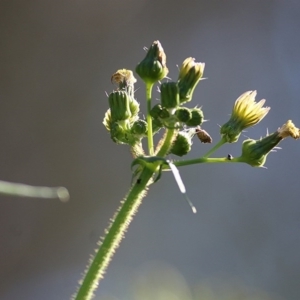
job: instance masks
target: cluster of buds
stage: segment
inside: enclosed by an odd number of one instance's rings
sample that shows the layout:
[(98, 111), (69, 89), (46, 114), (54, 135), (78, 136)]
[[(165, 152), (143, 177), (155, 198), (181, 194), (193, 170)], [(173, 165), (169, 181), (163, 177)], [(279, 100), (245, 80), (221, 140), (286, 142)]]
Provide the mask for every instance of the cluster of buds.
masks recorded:
[[(196, 133), (196, 128), (204, 122), (204, 116), (202, 111), (199, 107), (191, 108), (182, 106), (182, 104), (191, 101), (195, 87), (201, 79), (203, 75), (205, 64), (195, 62), (194, 58), (187, 58), (183, 63), (180, 69), (177, 82), (168, 81), (160, 84), (160, 103), (155, 105), (151, 108), (150, 113), (152, 119), (153, 133), (158, 132), (161, 128), (176, 129), (177, 136), (174, 140), (174, 147), (169, 151), (174, 154), (181, 156), (186, 154), (190, 151), (193, 137)], [(147, 122), (139, 118), (139, 104), (134, 98), (134, 84), (136, 81), (131, 70), (118, 70), (112, 77), (111, 81), (118, 85), (118, 90), (113, 92), (109, 96), (109, 104), (110, 108), (106, 113), (103, 123), (110, 132), (112, 140), (117, 143), (128, 144), (133, 146), (141, 141), (141, 139), (147, 135)], [(145, 58), (136, 66), (136, 72), (146, 84), (152, 84), (166, 77), (168, 73), (168, 69), (166, 65), (166, 55), (160, 43), (156, 40), (148, 50)], [(179, 147), (180, 143), (185, 146)]]
[(191, 101), (194, 89), (203, 76), (204, 67), (204, 63), (196, 63), (193, 58), (187, 58), (183, 63), (180, 69), (179, 76), (177, 82), (165, 82), (161, 84), (160, 89), (161, 96), (160, 103), (155, 105), (150, 112), (152, 118), (155, 132), (161, 128), (176, 129), (178, 130), (177, 135), (174, 141), (173, 147), (170, 148), (170, 153), (179, 156), (186, 155), (191, 149), (192, 139), (196, 132), (196, 127), (202, 124), (204, 120), (204, 116), (200, 107), (191, 108), (185, 107), (181, 104)]
[[(110, 94), (108, 98), (110, 108), (106, 113), (103, 123), (109, 131), (114, 142), (134, 146), (140, 143), (142, 138), (148, 136), (148, 143), (150, 137), (161, 129), (172, 130), (173, 134), (172, 142), (169, 146), (167, 152), (179, 156), (186, 155), (191, 149), (193, 136), (197, 135), (202, 143), (212, 143), (212, 138), (201, 126), (204, 120), (202, 109), (198, 107), (190, 108), (184, 105), (192, 100), (194, 89), (203, 77), (205, 63), (195, 62), (195, 59), (190, 57), (184, 60), (180, 68), (177, 81), (159, 82), (168, 75), (168, 69), (166, 65), (166, 55), (159, 41), (155, 41), (148, 50), (146, 56), (136, 67), (136, 72), (145, 83), (148, 88), (152, 87), (154, 83), (160, 83), (160, 102), (153, 106), (148, 105), (147, 122), (139, 117), (139, 104), (134, 97), (134, 84), (137, 80), (133, 77), (133, 72), (125, 69), (119, 70), (112, 76), (111, 81), (118, 85), (118, 89)], [(260, 122), (269, 112), (270, 107), (264, 107), (265, 99), (255, 102), (256, 91), (249, 91), (244, 93), (235, 101), (230, 119), (220, 129), (221, 141), (208, 153), (210, 154), (222, 144), (237, 142), (243, 130)], [(299, 130), (289, 121), (274, 133), (257, 141), (250, 139), (244, 140), (241, 156), (232, 161), (246, 162), (252, 166), (263, 166), (270, 151), (283, 139), (289, 136), (299, 139)]]
[[(174, 145), (170, 149), (170, 153), (180, 156), (187, 154), (191, 149), (192, 139), (196, 132), (196, 127), (202, 124), (204, 120), (204, 116), (202, 111), (199, 107), (189, 108), (181, 105), (192, 100), (193, 93), (196, 86), (201, 79), (203, 75), (205, 64), (195, 62), (194, 58), (187, 58), (183, 63), (180, 69), (178, 78), (176, 82), (171, 81), (165, 82), (160, 85), (160, 103), (154, 105), (150, 111), (153, 127), (153, 133), (157, 132), (162, 128), (173, 129), (177, 129), (177, 135), (174, 141)], [(166, 77), (168, 70), (166, 66), (166, 56), (162, 47), (157, 40), (151, 46), (144, 60), (138, 64), (136, 71), (146, 84), (151, 84)]]
[(109, 94), (108, 98), (109, 104), (109, 108), (105, 115), (103, 122), (105, 126), (110, 133), (113, 141), (120, 144), (128, 144), (132, 146), (140, 142), (141, 139), (147, 135), (147, 123), (145, 120), (139, 119), (139, 104), (134, 97), (134, 84), (136, 80), (133, 75), (132, 71), (124, 69), (118, 71), (112, 76), (111, 80), (113, 83), (118, 84), (118, 90)]

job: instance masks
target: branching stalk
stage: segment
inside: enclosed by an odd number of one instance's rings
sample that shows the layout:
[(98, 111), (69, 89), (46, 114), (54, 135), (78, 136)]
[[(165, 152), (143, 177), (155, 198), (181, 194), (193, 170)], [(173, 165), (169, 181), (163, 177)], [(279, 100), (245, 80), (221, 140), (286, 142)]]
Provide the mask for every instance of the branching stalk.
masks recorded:
[(226, 139), (225, 141), (224, 137), (222, 137), (219, 142), (206, 153), (203, 157), (203, 158), (207, 158), (208, 157), (223, 145), (226, 143)]
[[(241, 156), (234, 159), (231, 155), (221, 158), (210, 158), (212, 154), (224, 144), (237, 142), (243, 130), (260, 122), (269, 111), (270, 107), (263, 107), (265, 100), (255, 101), (256, 91), (249, 91), (243, 94), (236, 100), (230, 119), (220, 128), (221, 140), (203, 156), (199, 158), (172, 162), (165, 157), (170, 153), (179, 156), (185, 155), (191, 150), (192, 138), (196, 133), (200, 140), (210, 138), (204, 130), (200, 131), (199, 126), (203, 121), (203, 111), (198, 108), (190, 109), (181, 105), (192, 100), (194, 89), (203, 76), (204, 63), (198, 63), (192, 58), (187, 58), (180, 69), (177, 83), (164, 84), (164, 92), (161, 103), (153, 108), (151, 117), (150, 113), (152, 108), (151, 102), (153, 85), (167, 76), (166, 57), (159, 41), (154, 41), (147, 53), (145, 59), (140, 62), (135, 69), (146, 85), (147, 117), (147, 125), (144, 119), (138, 119), (139, 105), (133, 97), (133, 85), (136, 81), (132, 72), (124, 69), (120, 70), (113, 75), (113, 80), (120, 85), (120, 90), (112, 92), (109, 96), (109, 108), (105, 115), (103, 122), (110, 133), (114, 142), (131, 145), (131, 150), (135, 159), (131, 166), (138, 166), (137, 172), (138, 176), (114, 217), (96, 254), (86, 272), (80, 288), (73, 299), (78, 300), (89, 300), (93, 298), (94, 293), (123, 237), (137, 210), (146, 194), (149, 185), (160, 178), (162, 170), (171, 169), (181, 192), (185, 196), (186, 190), (176, 167), (202, 163), (231, 163), (242, 162), (257, 167), (263, 167), (267, 156), (271, 151), (283, 139), (289, 136), (295, 139), (300, 139), (300, 130), (289, 120), (274, 133), (258, 140), (248, 139), (243, 142)], [(165, 128), (165, 134), (159, 143), (154, 152), (152, 117), (156, 121), (156, 129)], [(143, 153), (141, 138), (147, 136), (148, 142), (148, 157)], [(123, 90), (124, 86), (130, 86), (130, 96)], [(186, 197), (194, 212), (196, 211), (188, 198)], [(174, 124), (180, 129), (170, 129)]]

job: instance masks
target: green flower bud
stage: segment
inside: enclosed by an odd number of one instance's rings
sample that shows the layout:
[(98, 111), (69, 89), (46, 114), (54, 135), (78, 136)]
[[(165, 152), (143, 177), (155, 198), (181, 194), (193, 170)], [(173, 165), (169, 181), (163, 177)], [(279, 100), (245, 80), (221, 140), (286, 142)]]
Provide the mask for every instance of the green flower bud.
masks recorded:
[(267, 156), (274, 147), (276, 147), (281, 140), (276, 133), (274, 133), (262, 139), (258, 140), (248, 139), (243, 142), (242, 149), (242, 154), (240, 158), (238, 160), (246, 163), (254, 167), (262, 167), (265, 163)]
[(260, 122), (266, 115), (269, 111), (271, 107), (263, 107), (265, 100), (263, 99), (258, 102), (255, 102), (256, 91), (249, 91), (244, 93), (237, 99), (233, 108), (231, 116), (228, 122), (227, 122), (221, 127), (220, 132), (222, 136), (228, 143), (232, 143), (237, 141), (240, 135), (243, 130)]
[(238, 159), (238, 161), (246, 163), (254, 167), (262, 167), (265, 163), (268, 154), (278, 145), (280, 141), (289, 136), (295, 139), (299, 139), (300, 135), (299, 128), (296, 128), (294, 124), (289, 120), (280, 128), (275, 132), (259, 140), (248, 139), (243, 142), (242, 149), (242, 155)]
[(199, 63), (195, 62), (195, 59), (190, 57), (190, 58), (185, 59), (185, 60), (182, 65), (179, 74), (178, 83), (180, 99), (180, 102), (183, 103), (191, 101), (194, 89), (202, 77), (203, 75), (205, 64), (203, 63)]
[(178, 121), (186, 123), (187, 122), (192, 118), (192, 114), (190, 110), (191, 109), (189, 109), (185, 107), (181, 107), (176, 110), (175, 115), (177, 117)]
[(165, 108), (164, 108), (159, 104), (157, 104), (151, 109), (150, 114), (152, 117), (152, 118), (156, 119), (158, 118), (165, 119), (169, 117), (170, 115), (169, 111)]
[(162, 107), (167, 108), (175, 108), (179, 106), (179, 90), (177, 84), (178, 83), (172, 82), (164, 82), (166, 83), (162, 83), (160, 87), (161, 95), (161, 103)]
[(191, 118), (186, 123), (187, 126), (197, 126), (202, 124), (203, 122), (204, 116), (202, 110), (199, 108), (193, 108), (195, 109), (191, 109)]
[(146, 135), (147, 133), (147, 129), (148, 125), (146, 121), (144, 120), (138, 119), (140, 120), (135, 121), (132, 126), (131, 130), (132, 134), (141, 135)]
[(127, 139), (126, 138), (127, 134), (127, 130), (122, 125), (117, 122), (116, 122), (112, 124), (111, 129), (111, 137), (114, 142), (121, 144), (127, 143)]
[(141, 78), (144, 82), (152, 84), (164, 78), (168, 73), (168, 69), (166, 66), (166, 55), (159, 41), (154, 41), (147, 53), (145, 58), (137, 65), (136, 70), (137, 73)]
[(116, 121), (124, 120), (129, 119), (132, 115), (130, 108), (130, 104), (131, 98), (125, 91), (113, 91), (109, 96), (109, 103), (111, 114), (111, 118), (113, 122)]
[[(111, 132), (110, 130), (112, 140), (117, 143), (120, 144), (127, 144), (133, 147), (134, 146), (135, 146), (138, 142), (139, 144), (143, 134), (133, 133), (132, 130), (131, 124), (129, 120), (122, 120), (124, 121), (120, 121), (112, 123), (111, 128)], [(139, 125), (134, 123), (136, 131), (140, 130), (141, 132), (142, 128), (142, 125), (138, 126)]]
[(189, 152), (191, 151), (192, 142), (192, 138), (194, 134), (194, 132), (190, 131), (185, 132), (183, 131), (181, 132), (179, 132), (174, 142), (170, 151), (170, 153), (175, 154), (173, 155), (181, 156), (185, 155)]
[(166, 119), (170, 117), (170, 113), (169, 113), (168, 109), (163, 107), (159, 115), (160, 118), (162, 119)]
[[(125, 91), (113, 91), (109, 96), (110, 116), (111, 122), (114, 122), (124, 120), (128, 120), (128, 119), (133, 122), (134, 121), (138, 118), (139, 108), (139, 103)], [(106, 116), (105, 119), (107, 118)]]

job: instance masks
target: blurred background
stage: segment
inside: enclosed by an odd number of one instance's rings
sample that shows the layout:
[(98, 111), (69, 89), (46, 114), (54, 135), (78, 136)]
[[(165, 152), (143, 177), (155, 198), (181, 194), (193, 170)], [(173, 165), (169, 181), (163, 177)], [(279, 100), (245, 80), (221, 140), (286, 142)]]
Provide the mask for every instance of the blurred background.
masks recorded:
[[(234, 102), (239, 95), (248, 90), (258, 89), (257, 99), (266, 98), (271, 111), (260, 124), (248, 130), (244, 135), (257, 139), (275, 130), (290, 118), (299, 126), (300, 62), (300, 1), (275, 1), (175, 1), (139, 0), (117, 1), (37, 1), (1, 0), (0, 5), (0, 140), (0, 179), (36, 185), (67, 186), (71, 195), (71, 201), (65, 204), (55, 200), (26, 199), (0, 196), (0, 300), (23, 299), (62, 300), (70, 298), (100, 237), (129, 187), (131, 178), (130, 164), (132, 159), (128, 147), (115, 145), (101, 122), (108, 105), (105, 92), (112, 92), (111, 75), (119, 68), (133, 69), (145, 54), (143, 47), (149, 47), (154, 40), (159, 40), (167, 54), (169, 77), (177, 79), (178, 66), (189, 55), (206, 64), (205, 77), (196, 90), (191, 106), (202, 106), (207, 122), (204, 127), (217, 142), (219, 135), (219, 126), (228, 120)], [(266, 165), (268, 169), (258, 169), (243, 165), (196, 165), (180, 169), (188, 194), (199, 211), (195, 216), (181, 195), (171, 174), (166, 172), (158, 183), (152, 186), (101, 283), (95, 299), (115, 300), (148, 299), (168, 300), (279, 299), (298, 300), (300, 293), (300, 224), (299, 143), (287, 138), (281, 145), (284, 149), (269, 155)], [(238, 143), (222, 147), (215, 156), (239, 155), (243, 137)], [(200, 156), (210, 148), (195, 139), (190, 158)], [(136, 94), (144, 110), (144, 85), (138, 80)]]

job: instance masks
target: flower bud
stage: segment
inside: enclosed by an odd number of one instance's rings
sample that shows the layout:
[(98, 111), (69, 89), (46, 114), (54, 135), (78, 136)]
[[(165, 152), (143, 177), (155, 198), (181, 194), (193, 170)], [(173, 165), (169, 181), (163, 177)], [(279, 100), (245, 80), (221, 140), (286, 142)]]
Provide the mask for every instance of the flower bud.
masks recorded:
[(166, 55), (159, 41), (154, 41), (147, 53), (145, 58), (137, 65), (136, 70), (137, 73), (141, 78), (144, 82), (152, 84), (164, 78), (168, 73), (168, 69), (166, 66)]
[(248, 139), (243, 142), (242, 149), (242, 154), (238, 161), (240, 161), (244, 162), (254, 167), (262, 167), (265, 163), (267, 156), (270, 152), (281, 140), (278, 136), (278, 135), (273, 133), (273, 134), (259, 140)]
[(114, 91), (109, 95), (110, 117), (112, 122), (124, 120), (129, 119), (133, 121), (138, 118), (137, 117), (139, 112), (139, 103), (125, 91)]
[(191, 110), (191, 118), (186, 123), (187, 126), (197, 126), (202, 124), (203, 122), (204, 116), (202, 110), (199, 108), (194, 108), (192, 109)]
[(132, 134), (141, 135), (146, 135), (147, 133), (147, 129), (148, 125), (146, 121), (144, 120), (138, 119), (140, 120), (135, 121), (132, 126), (131, 130)]
[(170, 115), (169, 111), (165, 108), (160, 105), (161, 104), (157, 104), (151, 109), (150, 113), (151, 117), (155, 119), (159, 118), (164, 119), (168, 118)]
[(111, 118), (113, 122), (116, 121), (124, 120), (128, 119), (132, 116), (130, 108), (130, 100), (131, 100), (129, 96), (126, 92), (122, 91), (113, 91), (109, 96), (109, 103), (111, 114)]
[(127, 136), (127, 132), (125, 128), (120, 124), (117, 122), (116, 122), (112, 124), (111, 129), (110, 131), (112, 140), (116, 143), (123, 144), (123, 143), (127, 143), (126, 136)]
[(192, 118), (192, 114), (190, 110), (191, 109), (189, 109), (185, 107), (181, 107), (176, 110), (175, 115), (177, 117), (178, 121), (186, 123), (187, 122)]
[(262, 167), (266, 160), (268, 154), (278, 145), (280, 141), (289, 136), (297, 140), (300, 136), (299, 129), (295, 127), (295, 126), (290, 119), (280, 128), (275, 132), (259, 140), (248, 139), (243, 142), (242, 149), (242, 155), (238, 159), (238, 161), (244, 162), (254, 167)]
[(205, 64), (203, 63), (199, 63), (195, 62), (195, 59), (190, 57), (190, 58), (185, 59), (182, 65), (179, 73), (178, 84), (179, 89), (180, 101), (182, 103), (188, 102), (192, 100), (193, 91), (203, 75)]
[(258, 102), (255, 102), (256, 91), (248, 91), (243, 94), (237, 99), (233, 108), (231, 116), (228, 122), (223, 125), (220, 130), (221, 135), (228, 143), (232, 143), (237, 141), (240, 135), (243, 130), (260, 122), (266, 115), (269, 111), (271, 107), (263, 107), (265, 100), (263, 99)]
[(189, 152), (191, 151), (192, 142), (192, 138), (194, 135), (195, 134), (193, 130), (188, 130), (190, 131), (183, 131), (179, 132), (174, 142), (170, 151), (170, 153), (175, 154), (173, 155), (181, 156), (185, 155)]
[(178, 88), (177, 83), (173, 82), (164, 82), (166, 83), (162, 83), (160, 87), (161, 95), (161, 103), (162, 107), (167, 108), (175, 108), (179, 106), (179, 92)]

